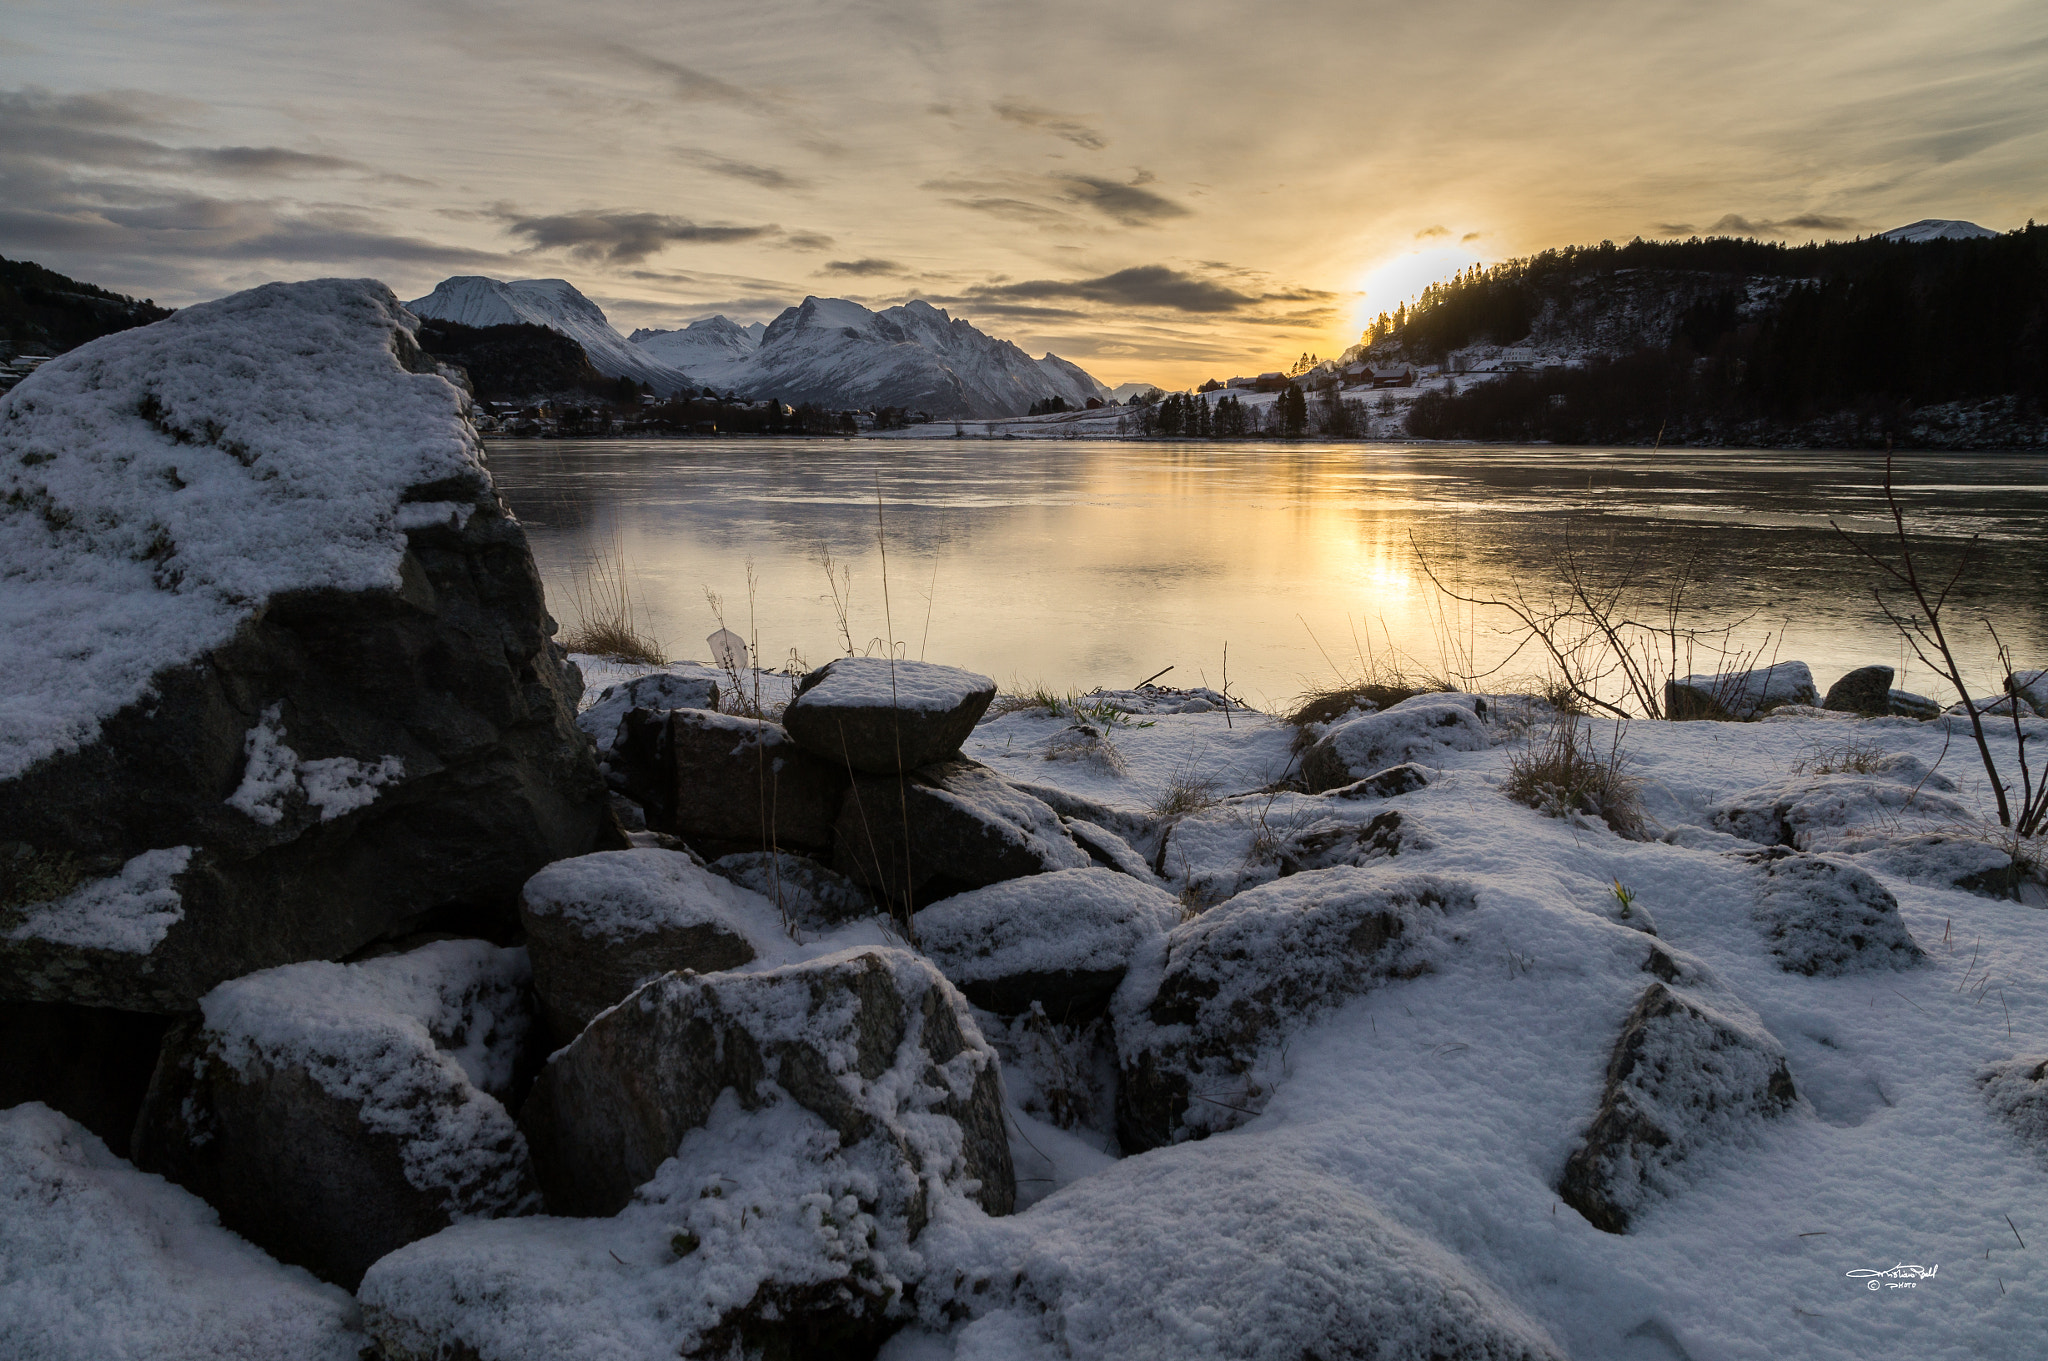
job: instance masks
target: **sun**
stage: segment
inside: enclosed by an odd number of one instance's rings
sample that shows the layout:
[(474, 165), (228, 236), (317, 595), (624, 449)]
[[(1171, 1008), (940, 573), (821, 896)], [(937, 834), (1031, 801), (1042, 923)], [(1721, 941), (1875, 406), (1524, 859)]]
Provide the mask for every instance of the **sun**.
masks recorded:
[(1413, 250), (1386, 258), (1364, 271), (1356, 281), (1360, 296), (1354, 310), (1353, 333), (1360, 333), (1379, 314), (1392, 311), (1401, 304), (1413, 302), (1428, 285), (1450, 280), (1469, 266), (1486, 263), (1477, 254), (1465, 248), (1445, 246)]

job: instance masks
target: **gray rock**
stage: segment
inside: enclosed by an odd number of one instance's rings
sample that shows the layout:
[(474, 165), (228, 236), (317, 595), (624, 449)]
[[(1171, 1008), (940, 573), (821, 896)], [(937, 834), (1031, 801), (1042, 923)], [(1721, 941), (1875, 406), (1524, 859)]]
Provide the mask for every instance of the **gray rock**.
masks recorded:
[(1334, 1004), (1392, 980), (1419, 976), (1458, 939), (1459, 917), (1476, 904), (1474, 889), (1458, 880), (1344, 866), (1308, 872), (1245, 891), (1172, 930), (1161, 961), (1133, 969), (1112, 1005), (1119, 1050), (1118, 1137), (1125, 1150), (1132, 1153), (1229, 1129), (1262, 1108), (1279, 1075), (1281, 1042)]
[(710, 870), (741, 887), (761, 895), (801, 927), (818, 931), (875, 914), (878, 909), (873, 897), (855, 883), (812, 859), (786, 852), (778, 853), (754, 852), (724, 856), (708, 865)]
[(1905, 925), (1894, 897), (1866, 871), (1817, 856), (1775, 849), (1755, 857), (1763, 862), (1764, 873), (1754, 915), (1782, 969), (1810, 976), (1833, 976), (1876, 969), (1910, 967), (1926, 957)]
[(709, 678), (683, 676), (667, 671), (657, 671), (608, 686), (577, 718), (578, 726), (594, 739), (601, 760), (608, 758), (620, 723), (632, 709), (648, 709), (663, 713), (676, 708), (718, 710), (720, 695), (718, 684)]
[(1789, 1111), (1798, 1100), (1781, 1045), (1761, 1027), (1743, 1024), (1678, 995), (1660, 982), (1646, 988), (1626, 1021), (1609, 1060), (1600, 1107), (1579, 1148), (1568, 1158), (1558, 1188), (1559, 1197), (1602, 1231), (1619, 1234), (1656, 1198), (1681, 1186), (1680, 1164), (1708, 1150), (1748, 1141), (1757, 1123)]
[(1923, 720), (1937, 718), (1942, 712), (1942, 706), (1936, 701), (1924, 696), (1901, 689), (1892, 689), (1889, 693), (1886, 713)]
[(1315, 827), (1285, 837), (1276, 851), (1280, 876), (1339, 866), (1361, 866), (1376, 860), (1396, 858), (1405, 851), (1429, 850), (1435, 843), (1399, 810), (1387, 809), (1363, 824), (1345, 823)]
[(991, 679), (959, 668), (882, 658), (844, 657), (805, 675), (783, 715), (783, 722), (796, 742), (842, 769), (877, 775), (912, 770), (955, 757), (994, 697), (997, 688)]
[(1483, 719), (1488, 706), (1480, 696), (1430, 693), (1405, 700), (1383, 711), (1341, 721), (1310, 746), (1302, 757), (1301, 774), (1308, 792), (1318, 793), (1351, 785), (1397, 764), (1439, 759), (1452, 752), (1484, 750), (1492, 740)]
[[(557, 647), (523, 528), (499, 503), (453, 389), (433, 374), (388, 292), (368, 281), (327, 280), (254, 290), (85, 347), (38, 372), (38, 405), (12, 401), (0, 440), (0, 537), (11, 554), (68, 522), (93, 528), (49, 550), (52, 569), (89, 557), (100, 566), (65, 615), (76, 657), (97, 658), (61, 694), (44, 691), (63, 666), (0, 665), (0, 713), (71, 704), (70, 694), (107, 694), (104, 711), (7, 728), (0, 829), (28, 849), (0, 887), (0, 997), (159, 1012), (188, 1011), (216, 983), (277, 964), (341, 956), (432, 917), (490, 931), (511, 928), (518, 885), (543, 863), (592, 848), (605, 816), (605, 794), (587, 738), (573, 724), (581, 680)], [(333, 405), (303, 397), (345, 378), (358, 386), (364, 429), (343, 426)], [(246, 355), (228, 342), (253, 326), (271, 336)], [(41, 646), (34, 638), (4, 637), (7, 657)], [(23, 440), (57, 452), (18, 461)], [(268, 592), (265, 581), (316, 583)], [(181, 616), (192, 630), (166, 641)]]
[(1124, 838), (1105, 828), (1077, 818), (1062, 817), (1061, 822), (1075, 842), (1096, 864), (1119, 871), (1148, 884), (1158, 885), (1161, 881), (1143, 856)]
[(669, 739), (669, 710), (638, 706), (626, 711), (617, 726), (608, 747), (603, 749), (605, 760), (603, 768), (607, 786), (636, 807), (641, 830), (673, 826), (676, 780)]
[(1087, 823), (1105, 829), (1125, 842), (1149, 863), (1159, 854), (1167, 824), (1164, 820), (1145, 811), (1111, 805), (1054, 786), (1019, 780), (1009, 780), (1015, 789), (1048, 805), (1065, 821)]
[(849, 780), (846, 771), (799, 747), (784, 728), (769, 721), (679, 708), (669, 714), (668, 753), (673, 766), (673, 801), (670, 825), (655, 830), (671, 831), (714, 855), (782, 849), (822, 853), (834, 846), (834, 827)]
[(849, 788), (835, 828), (834, 867), (891, 902), (914, 904), (968, 889), (1034, 874), (1087, 867), (1093, 862), (1074, 842), (1050, 807), (1012, 787), (985, 766), (961, 759), (897, 776), (861, 776)]
[(747, 964), (758, 956), (752, 938), (775, 928), (774, 906), (701, 866), (685, 854), (658, 848), (596, 853), (554, 863), (529, 880), (522, 893), (521, 912), (533, 965), (534, 986), (554, 1042), (567, 1043), (601, 1013), (654, 977), (683, 968), (706, 974)]
[(1172, 894), (1113, 869), (1097, 867), (1031, 876), (956, 895), (917, 912), (913, 920), (917, 944), (973, 1004), (1000, 1015), (1019, 1015), (1039, 1003), (1047, 1017), (1059, 1023), (1082, 1023), (1103, 1012), (1124, 977), (1131, 957), (1149, 942), (1162, 938), (1181, 921), (1180, 903)]
[(2009, 1059), (1986, 1066), (1977, 1076), (1990, 1105), (2012, 1132), (2044, 1162), (2048, 1164), (2048, 1056), (2038, 1053)]
[(1804, 850), (1816, 836), (1851, 828), (1896, 827), (1910, 818), (1953, 825), (1974, 821), (1974, 813), (1952, 797), (1890, 777), (1845, 773), (1797, 778), (1743, 792), (1707, 809), (1710, 827), (1764, 846), (1784, 845)]
[(1324, 796), (1337, 799), (1353, 800), (1390, 798), (1426, 787), (1430, 782), (1426, 768), (1414, 763), (1404, 763), (1381, 771), (1352, 783), (1327, 790)]
[(1781, 662), (1751, 671), (1694, 675), (1668, 680), (1665, 685), (1665, 717), (1674, 720), (1709, 719), (1726, 721), (1752, 719), (1785, 705), (1819, 706), (1821, 697), (1806, 663)]
[(278, 1258), (352, 1289), (372, 1262), (396, 1248), (462, 1220), (532, 1212), (539, 1208), (524, 1141), (505, 1108), (520, 1072), (531, 1011), (524, 953), (473, 941), (449, 941), (352, 965), (309, 963), (268, 970), (221, 986), (202, 999), (203, 1015), (180, 1024), (167, 1038), (135, 1134), (135, 1162), (199, 1194), (219, 1211), (223, 1223)]
[[(786, 1098), (824, 1120), (848, 1149), (871, 1140), (886, 1148), (900, 1170), (884, 1210), (904, 1218), (914, 1239), (927, 1214), (920, 1177), (974, 1180), (976, 1200), (991, 1214), (1006, 1214), (1014, 1203), (1014, 1181), (1004, 1127), (998, 1067), (958, 994), (929, 962), (901, 950), (878, 949), (828, 957), (763, 973), (704, 977), (677, 973), (654, 980), (598, 1020), (548, 1061), (520, 1113), (550, 1213), (578, 1216), (615, 1215), (675, 1150), (685, 1134), (704, 1125), (723, 1092), (732, 1091), (743, 1110)], [(955, 1122), (961, 1136), (951, 1165), (922, 1166), (906, 1118), (927, 1111)]]
[(1829, 710), (1870, 715), (1882, 715), (1891, 712), (1892, 683), (1896, 672), (1890, 666), (1872, 665), (1853, 670), (1841, 677), (1827, 692), (1822, 707)]

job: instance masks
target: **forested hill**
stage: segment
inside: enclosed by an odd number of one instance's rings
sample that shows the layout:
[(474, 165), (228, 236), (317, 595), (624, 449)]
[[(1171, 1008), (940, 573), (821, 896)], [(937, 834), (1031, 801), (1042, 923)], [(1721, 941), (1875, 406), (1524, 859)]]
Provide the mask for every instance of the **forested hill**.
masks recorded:
[(1818, 445), (1902, 443), (1954, 448), (2048, 444), (2048, 228), (2025, 229), (1988, 238), (1898, 242), (1878, 238), (1797, 247), (1728, 238), (1568, 248), (1469, 272), (1372, 326), (1353, 356), (1443, 365), (1450, 370), (1493, 367), (1505, 356), (1528, 370), (1489, 381), (1453, 382), (1454, 392), (1425, 394), (1411, 409), (1409, 432), (1429, 438), (1542, 439), (1578, 443), (1649, 442), (1662, 430), (1667, 443)]
[(19, 354), (55, 355), (107, 334), (169, 317), (170, 310), (58, 274), (34, 263), (0, 258), (0, 360)]

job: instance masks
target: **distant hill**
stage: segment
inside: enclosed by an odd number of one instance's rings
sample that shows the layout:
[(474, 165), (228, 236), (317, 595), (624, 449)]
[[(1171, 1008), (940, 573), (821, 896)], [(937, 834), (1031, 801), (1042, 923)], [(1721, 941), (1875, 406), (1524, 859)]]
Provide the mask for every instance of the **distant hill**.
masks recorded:
[(1998, 234), (1968, 224), (1930, 221), (1858, 241), (1793, 246), (1726, 238), (1568, 248), (1469, 272), (1375, 323), (1344, 361), (1409, 362), (1460, 372), (1513, 367), (1521, 372), (1456, 381), (1457, 393), (1425, 393), (1411, 407), (1407, 430), (1423, 437), (1602, 443), (1666, 443), (1791, 445), (1925, 443), (1948, 447), (2034, 447), (2048, 437), (2048, 227)]
[(417, 335), (422, 349), (442, 361), (459, 365), (468, 373), (476, 398), (486, 401), (526, 401), (573, 391), (613, 396), (617, 383), (633, 381), (607, 377), (592, 365), (583, 347), (572, 339), (546, 327), (523, 323), (478, 327), (432, 318), (423, 320)]
[(1999, 233), (1966, 221), (1942, 219), (1923, 219), (1913, 223), (1881, 233), (1879, 239), (1901, 242), (1921, 242), (1946, 239), (1978, 239), (1996, 237)]
[(542, 326), (576, 340), (597, 370), (608, 377), (624, 377), (650, 385), (657, 393), (669, 394), (691, 386), (686, 375), (631, 344), (611, 326), (602, 310), (568, 282), (556, 278), (504, 282), (480, 276), (458, 276), (442, 281), (431, 294), (405, 304), (415, 315), (480, 328), (522, 324)]
[(693, 322), (680, 330), (635, 330), (628, 342), (662, 363), (686, 372), (697, 382), (724, 391), (756, 350), (766, 325), (742, 326), (719, 314)]
[(0, 359), (19, 354), (56, 355), (104, 335), (157, 321), (172, 314), (170, 310), (69, 278), (33, 263), (0, 259)]

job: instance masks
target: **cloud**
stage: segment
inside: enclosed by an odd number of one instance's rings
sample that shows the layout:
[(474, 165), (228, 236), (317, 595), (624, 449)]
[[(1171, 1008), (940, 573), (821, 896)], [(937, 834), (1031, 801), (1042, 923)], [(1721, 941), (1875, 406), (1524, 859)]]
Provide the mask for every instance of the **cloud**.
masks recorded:
[(1783, 237), (1793, 233), (1823, 231), (1840, 231), (1854, 228), (1857, 224), (1854, 219), (1816, 213), (1805, 213), (1778, 220), (1759, 219), (1753, 220), (1737, 213), (1727, 213), (1707, 228), (1711, 234), (1730, 234), (1757, 237)]
[(1460, 238), (1461, 243), (1468, 243), (1482, 239), (1484, 233), (1475, 231), (1466, 233)]
[(589, 45), (607, 57), (622, 64), (665, 79), (678, 99), (688, 102), (708, 101), (725, 103), (758, 111), (779, 110), (779, 102), (689, 66), (654, 55), (639, 47), (617, 42), (597, 42)]
[(1450, 229), (1438, 223), (1415, 232), (1415, 239), (1424, 239), (1446, 237), (1451, 234)]
[(1852, 218), (1814, 213), (1806, 213), (1779, 220), (1774, 227), (1805, 230), (1830, 231), (1851, 229), (1859, 224)]
[(230, 176), (286, 176), (300, 174), (369, 170), (367, 166), (354, 160), (275, 147), (229, 146), (225, 147), (189, 149), (186, 153), (195, 167)]
[(1100, 133), (1082, 121), (1015, 100), (1003, 100), (991, 104), (991, 109), (1000, 119), (1022, 126), (1046, 132), (1087, 150), (1100, 150), (1108, 146), (1108, 140)]
[(831, 236), (813, 232), (794, 232), (786, 235), (783, 239), (783, 244), (790, 249), (805, 251), (820, 251), (830, 249), (836, 240)]
[(949, 198), (943, 201), (955, 206), (1014, 220), (1046, 224), (1071, 220), (1070, 215), (1042, 204), (1014, 197), (984, 195), (967, 198)]
[(147, 132), (159, 136), (175, 127), (174, 116), (195, 106), (134, 92), (114, 91), (60, 97), (35, 86), (0, 92), (0, 156), (8, 160), (33, 158), (74, 170), (85, 167), (160, 172), (183, 172), (242, 178), (371, 172), (361, 161), (273, 146), (176, 146), (140, 134)]
[(902, 267), (896, 262), (883, 259), (863, 258), (851, 261), (833, 261), (826, 264), (821, 272), (831, 274), (860, 277), (897, 274), (902, 272)]
[(1190, 209), (1142, 187), (1151, 177), (1141, 174), (1131, 182), (1125, 183), (1088, 176), (1064, 176), (1059, 179), (1066, 187), (1063, 197), (1070, 202), (1095, 209), (1127, 226), (1147, 226), (1162, 220), (1190, 216)]
[(1668, 236), (1687, 236), (1693, 234), (1696, 230), (1692, 223), (1662, 223), (1656, 225), (1656, 234)]
[(1048, 299), (1069, 298), (1126, 306), (1160, 308), (1194, 314), (1231, 313), (1264, 301), (1262, 296), (1243, 292), (1213, 280), (1200, 278), (1164, 265), (1136, 266), (1095, 278), (1066, 281), (1042, 280), (986, 285), (973, 291), (974, 299)]
[(675, 148), (673, 154), (679, 159), (716, 175), (757, 184), (770, 189), (786, 190), (808, 188), (810, 182), (773, 167), (730, 159), (704, 150), (689, 148)]
[(758, 239), (777, 233), (775, 226), (702, 225), (671, 215), (648, 212), (608, 211), (511, 218), (505, 225), (512, 234), (526, 237), (533, 249), (564, 249), (576, 260), (634, 265), (674, 243), (717, 243)]

